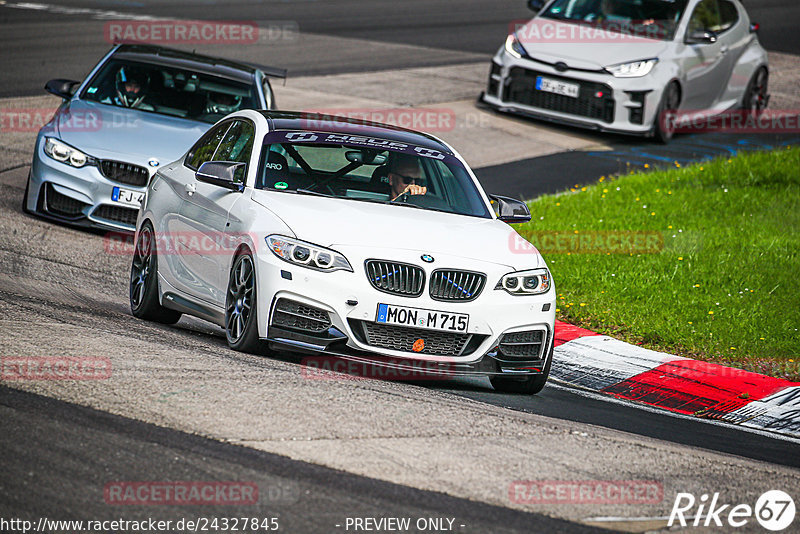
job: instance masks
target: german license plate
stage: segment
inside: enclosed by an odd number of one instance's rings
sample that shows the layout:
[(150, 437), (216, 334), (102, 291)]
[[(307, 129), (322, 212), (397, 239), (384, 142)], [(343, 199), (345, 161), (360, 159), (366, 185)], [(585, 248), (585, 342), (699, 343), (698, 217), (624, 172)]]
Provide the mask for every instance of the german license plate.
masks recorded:
[(428, 329), (463, 333), (467, 332), (468, 327), (469, 315), (464, 314), (398, 306), (386, 304), (378, 304), (376, 322), (380, 323)]
[(112, 201), (122, 204), (139, 208), (144, 198), (144, 192), (141, 192), (129, 190), (118, 187), (114, 187), (112, 191), (112, 195), (111, 197)]
[(539, 76), (536, 80), (536, 89), (542, 91), (577, 98), (579, 94), (579, 84), (573, 84)]

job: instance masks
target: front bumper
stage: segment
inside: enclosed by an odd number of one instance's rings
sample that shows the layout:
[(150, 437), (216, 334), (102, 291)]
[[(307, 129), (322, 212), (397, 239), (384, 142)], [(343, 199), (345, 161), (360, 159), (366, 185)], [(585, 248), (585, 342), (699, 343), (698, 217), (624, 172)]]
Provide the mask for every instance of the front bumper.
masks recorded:
[[(492, 60), (487, 90), (481, 94), (480, 101), (499, 111), (513, 113), (565, 125), (617, 133), (639, 135), (651, 135), (659, 104), (662, 96), (663, 86), (657, 83), (656, 68), (649, 75), (639, 78), (616, 78), (608, 73), (579, 70), (558, 71), (553, 65), (528, 58), (515, 58), (501, 49)], [(536, 80), (539, 76), (579, 85), (579, 96), (575, 98), (543, 92), (535, 88)]]
[(138, 186), (114, 181), (105, 177), (98, 167), (92, 165), (76, 168), (54, 160), (44, 153), (44, 136), (39, 135), (31, 166), (26, 204), (28, 210), (46, 218), (77, 226), (127, 232), (134, 232), (138, 208), (119, 203), (112, 198), (114, 187), (145, 193), (146, 186)]
[[(276, 258), (269, 251), (257, 255), (259, 335), (276, 349), (339, 358), (361, 363), (370, 363), (401, 370), (419, 370), (422, 362), (425, 374), (455, 376), (474, 374), (539, 374), (543, 372), (552, 347), (555, 315), (555, 290), (552, 286), (546, 294), (530, 296), (515, 296), (494, 288), (501, 276), (512, 270), (500, 265), (470, 263), (462, 268), (487, 273), (487, 283), (480, 296), (471, 302), (442, 302), (430, 298), (426, 289), (420, 297), (406, 297), (379, 292), (369, 284), (359, 253), (344, 247), (334, 247), (351, 261), (355, 272), (342, 271), (323, 273), (291, 265)], [(390, 349), (365, 334), (367, 326), (376, 325), (387, 328), (385, 324), (375, 322), (379, 303), (383, 304), (469, 315), (469, 327), (454, 351), (444, 350), (440, 353), (435, 347), (448, 347), (447, 333), (405, 326), (395, 327), (397, 334)], [(289, 301), (316, 309), (316, 317), (328, 316), (314, 327), (297, 328), (296, 324), (276, 319), (278, 302)], [(541, 340), (534, 357), (507, 356), (500, 344), (505, 334), (531, 332)], [(423, 253), (414, 251), (373, 251), (369, 255), (412, 264)], [(441, 265), (459, 265), (457, 258), (436, 256)], [(416, 351), (412, 342), (419, 338), (430, 350)], [(396, 349), (400, 338), (408, 339), (408, 343)], [(434, 267), (422, 267), (427, 271)]]

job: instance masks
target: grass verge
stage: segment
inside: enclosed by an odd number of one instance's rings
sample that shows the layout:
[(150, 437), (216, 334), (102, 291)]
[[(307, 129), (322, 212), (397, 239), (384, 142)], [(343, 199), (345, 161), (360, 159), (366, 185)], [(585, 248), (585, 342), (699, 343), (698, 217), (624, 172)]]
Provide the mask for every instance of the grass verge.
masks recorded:
[(646, 347), (759, 372), (800, 382), (797, 352), (800, 334), (800, 148), (789, 148), (770, 152), (754, 152), (680, 168), (619, 177), (557, 195), (543, 196), (530, 203), (533, 220), (516, 229), (539, 248), (551, 268), (558, 293), (558, 318)]

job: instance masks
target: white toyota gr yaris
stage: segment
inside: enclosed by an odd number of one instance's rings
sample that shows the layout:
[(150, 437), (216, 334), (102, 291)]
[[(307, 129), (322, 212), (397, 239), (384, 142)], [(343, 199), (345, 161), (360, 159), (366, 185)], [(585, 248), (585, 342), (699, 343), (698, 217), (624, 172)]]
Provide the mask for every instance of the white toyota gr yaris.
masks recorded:
[(138, 218), (130, 286), (130, 305), (135, 317), (172, 324), (184, 313), (212, 321), (225, 329), (229, 345), (236, 350), (257, 351), (265, 342), (271, 350), (298, 352), (393, 369), (421, 369), (433, 376), (488, 375), (498, 390), (535, 393), (543, 388), (551, 366), (556, 292), (549, 270), (539, 253), (507, 225), (531, 219), (526, 205), (513, 199), (487, 196), (463, 159), (447, 144), (427, 134), (371, 122), (298, 113), (250, 110), (233, 113), (216, 124), (179, 160), (161, 168), (149, 184)]

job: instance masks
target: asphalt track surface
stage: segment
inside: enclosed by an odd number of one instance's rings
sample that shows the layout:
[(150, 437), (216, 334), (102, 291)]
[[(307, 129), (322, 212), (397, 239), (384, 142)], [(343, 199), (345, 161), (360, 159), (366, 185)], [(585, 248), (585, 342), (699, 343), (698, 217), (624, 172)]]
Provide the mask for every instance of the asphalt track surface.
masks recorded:
[[(537, 514), (527, 513), (352, 475), (277, 455), (231, 445), (0, 386), (0, 444), (3, 481), (0, 487), (0, 517), (41, 517), (65, 520), (155, 519), (176, 521), (182, 518), (243, 516), (264, 518), (277, 517), (282, 532), (330, 532), (345, 524), (346, 517), (414, 517), (457, 518), (453, 526), (456, 532), (603, 532), (597, 529)], [(125, 510), (104, 503), (103, 488), (107, 481), (160, 480), (207, 480), (211, 472), (216, 479), (255, 482), (259, 487), (260, 502), (255, 505), (196, 507), (166, 507), (154, 512), (146, 506), (124, 506)]]
[[(584, 526), (398, 485), (207, 439), (0, 386), (0, 467), (0, 517), (18, 515), (100, 519), (116, 511), (104, 506), (98, 490), (106, 480), (179, 480), (251, 478), (305, 492), (302, 501), (277, 503), (257, 514), (277, 513), (290, 532), (332, 531), (331, 525), (346, 515), (456, 516), (473, 531), (544, 531), (580, 531)], [(301, 48), (297, 54), (263, 54), (259, 62), (283, 66), (300, 75), (366, 71), (465, 62), (491, 54), (505, 35), (509, 20), (530, 16), (523, 2), (479, 0), (454, 3), (438, 1), (396, 2), (210, 2), (144, 1), (70, 2), (64, 4), (169, 17), (267, 21), (294, 20), (302, 31), (358, 40), (429, 47), (431, 54), (385, 52), (350, 55), (336, 49)], [(522, 412), (611, 429), (672, 443), (795, 468), (800, 467), (797, 444), (761, 435), (585, 397), (563, 388), (547, 388), (534, 398), (496, 394), (485, 380), (460, 380), (426, 388)], [(4, 223), (0, 288), (0, 303), (5, 311), (24, 309), (26, 320), (75, 322), (74, 316), (88, 317), (112, 331), (138, 324), (128, 316), (126, 295), (118, 290), (106, 301), (88, 299), (77, 305), (65, 297), (31, 289), (37, 281), (58, 274), (71, 273), (62, 283), (68, 296), (97, 281), (87, 268), (76, 269), (63, 254), (80, 255), (80, 245), (101, 239), (88, 231), (62, 230), (55, 235), (67, 241), (66, 253), (46, 239), (47, 248), (35, 250)], [(82, 22), (79, 17), (0, 7), (0, 46), (4, 67), (0, 73), (0, 97), (41, 94), (42, 81), (54, 77), (80, 78), (108, 46), (100, 37), (81, 31), (83, 24), (96, 30), (100, 22)], [(797, 53), (800, 49), (796, 29), (800, 11), (798, 2), (773, 0), (748, 5), (752, 18), (763, 24), (762, 41), (771, 49)], [(675, 145), (642, 159), (642, 143), (623, 139), (612, 147), (622, 155), (583, 154), (569, 183), (586, 183), (620, 168), (621, 161), (664, 161), (686, 155), (668, 153)], [(524, 178), (532, 161), (523, 161), (482, 169), (477, 173), (488, 190), (529, 197), (563, 188), (564, 183), (531, 185)], [(195, 321), (176, 329), (143, 328), (141, 337), (151, 343), (186, 345), (199, 338), (225, 353), (224, 340), (217, 330)], [(18, 173), (2, 185), (1, 219), (27, 217), (18, 210), (25, 176)], [(561, 169), (567, 156), (555, 155), (536, 161), (547, 169)], [(41, 237), (51, 235), (46, 222), (27, 220)], [(183, 516), (187, 510), (164, 510), (164, 518)], [(126, 509), (134, 517), (153, 516), (148, 510)], [(118, 274), (114, 289), (124, 286), (125, 272)], [(786, 137), (763, 141), (781, 145)], [(203, 515), (221, 515), (226, 511), (214, 510)], [(716, 150), (725, 153), (726, 139)], [(676, 142), (693, 143), (688, 136)]]

